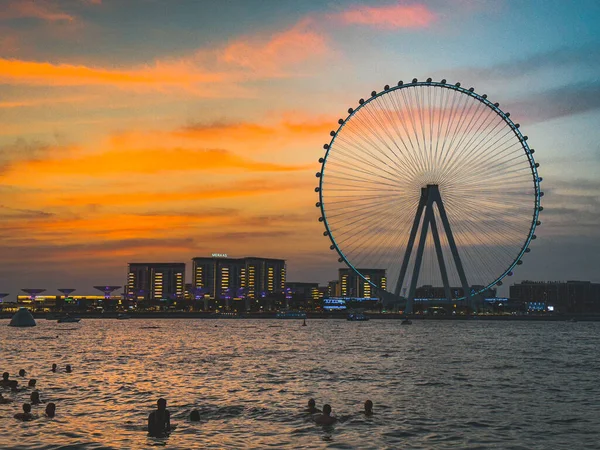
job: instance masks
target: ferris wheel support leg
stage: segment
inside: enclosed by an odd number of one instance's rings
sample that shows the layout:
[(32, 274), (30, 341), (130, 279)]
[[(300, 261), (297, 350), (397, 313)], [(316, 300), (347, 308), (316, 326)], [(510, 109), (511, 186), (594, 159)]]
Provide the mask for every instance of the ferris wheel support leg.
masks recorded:
[(414, 243), (418, 230), (422, 214), (427, 201), (426, 188), (421, 188), (421, 196), (407, 245), (399, 277), (395, 289), (394, 293), (396, 297), (400, 297), (400, 292), (402, 287), (408, 266)]
[(423, 257), (424, 248), (430, 221), (433, 214), (431, 197), (427, 196), (427, 203), (425, 207), (425, 214), (415, 260), (415, 265), (413, 270), (406, 310), (407, 313), (412, 313), (417, 284)]
[(434, 200), (437, 204), (448, 242), (463, 289), (467, 306), (470, 306), (470, 292), (466, 277), (452, 232), (442, 199), (436, 186), (434, 197)]
[(441, 243), (434, 215), (432, 211), (430, 218), (430, 224), (434, 242), (442, 279), (443, 283), (444, 290), (447, 301), (451, 302), (452, 300), (451, 291), (450, 287), (442, 250)]

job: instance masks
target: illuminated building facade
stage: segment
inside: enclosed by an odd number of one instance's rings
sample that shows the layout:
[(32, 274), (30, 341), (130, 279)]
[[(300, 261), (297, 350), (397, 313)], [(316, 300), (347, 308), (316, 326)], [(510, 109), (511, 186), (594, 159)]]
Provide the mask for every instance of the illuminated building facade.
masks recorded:
[(259, 257), (231, 258), (224, 254), (216, 254), (210, 257), (199, 257), (193, 258), (192, 276), (194, 288), (203, 288), (214, 299), (228, 299), (246, 297), (252, 299), (262, 297), (277, 292), (281, 292), (285, 289), (286, 269), (285, 260)]
[(339, 280), (333, 280), (328, 282), (326, 298), (335, 297), (340, 296), (340, 285)]
[(317, 302), (321, 299), (323, 295), (319, 287), (318, 283), (302, 282), (286, 282), (286, 289), (290, 290), (292, 294), (295, 294), (305, 300), (309, 300), (313, 302)]
[[(341, 297), (351, 297), (370, 298), (379, 296), (380, 292), (369, 283), (356, 274), (353, 269), (345, 268), (340, 268), (337, 288)], [(386, 272), (385, 269), (359, 269), (357, 270), (365, 276), (365, 278), (379, 288), (385, 290), (387, 286)]]
[(184, 298), (185, 284), (185, 263), (128, 263), (127, 294), (129, 298), (140, 300), (175, 300)]

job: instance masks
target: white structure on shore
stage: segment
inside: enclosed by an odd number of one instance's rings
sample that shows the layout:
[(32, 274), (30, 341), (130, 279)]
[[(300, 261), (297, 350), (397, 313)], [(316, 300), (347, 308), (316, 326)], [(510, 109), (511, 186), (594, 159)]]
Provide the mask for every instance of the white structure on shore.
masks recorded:
[(21, 307), (15, 314), (12, 318), (9, 326), (16, 327), (29, 327), (36, 326), (36, 322), (32, 315), (28, 309)]

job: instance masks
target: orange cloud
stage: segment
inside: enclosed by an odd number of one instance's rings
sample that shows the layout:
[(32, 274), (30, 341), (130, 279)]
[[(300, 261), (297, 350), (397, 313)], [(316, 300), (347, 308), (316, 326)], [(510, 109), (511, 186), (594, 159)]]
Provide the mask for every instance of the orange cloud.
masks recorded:
[(60, 10), (55, 4), (42, 0), (18, 0), (12, 1), (4, 2), (0, 11), (0, 20), (5, 20), (25, 18), (33, 18), (51, 22), (55, 22), (64, 21), (71, 22), (75, 20), (74, 16)]
[(223, 74), (203, 71), (188, 63), (182, 62), (162, 63), (158, 62), (154, 65), (131, 69), (117, 70), (66, 64), (54, 64), (47, 62), (35, 62), (0, 58), (0, 81), (10, 84), (43, 85), (52, 86), (81, 86), (85, 85), (126, 87), (135, 88), (150, 88), (163, 89), (171, 87), (176, 87), (193, 89), (199, 85), (204, 84), (223, 82), (227, 77)]
[(321, 139), (326, 139), (329, 132), (337, 127), (335, 118), (326, 116), (308, 117), (297, 114), (292, 113), (288, 114), (282, 114), (277, 122), (260, 124), (252, 122), (202, 124), (191, 125), (169, 133), (174, 138), (180, 138), (188, 140), (198, 141), (213, 145), (230, 143), (235, 144), (243, 143), (246, 150), (253, 148), (259, 148), (266, 149), (286, 143), (304, 143), (314, 137)]
[(172, 149), (158, 148), (149, 148), (144, 150), (126, 150), (112, 149), (107, 152), (73, 156), (57, 159), (33, 160), (24, 161), (14, 168), (23, 171), (33, 171), (30, 173), (51, 173), (55, 175), (74, 175), (96, 177), (104, 177), (111, 174), (155, 174), (172, 171), (206, 171), (215, 170), (229, 172), (289, 172), (306, 169), (302, 166), (286, 165), (256, 161), (236, 155), (230, 151), (219, 149), (190, 149), (176, 148)]
[(399, 3), (395, 5), (377, 7), (365, 6), (356, 6), (340, 13), (335, 16), (338, 19), (347, 24), (366, 25), (386, 29), (413, 28), (423, 28), (428, 26), (436, 19), (436, 15), (424, 5), (420, 4), (416, 4), (408, 5)]
[[(299, 184), (285, 183), (275, 183), (264, 180), (247, 180), (249, 181), (229, 183), (225, 186), (212, 187), (200, 189), (190, 189), (171, 191), (160, 191), (140, 190), (112, 193), (81, 193), (73, 195), (57, 195), (46, 198), (45, 203), (50, 206), (81, 206), (93, 204), (127, 206), (164, 203), (173, 204), (179, 202), (202, 201), (264, 195), (286, 191), (297, 188)], [(303, 190), (306, 186), (301, 186)]]
[[(154, 90), (163, 91), (179, 89), (199, 95), (212, 97), (217, 96), (247, 95), (246, 91), (238, 85), (242, 82), (277, 77), (302, 75), (304, 66), (299, 66), (327, 55), (329, 51), (325, 38), (311, 27), (312, 21), (305, 19), (287, 30), (268, 36), (262, 34), (240, 38), (226, 45), (215, 48), (204, 48), (180, 59), (160, 60), (141, 66), (118, 68), (97, 67), (82, 65), (0, 58), (0, 83), (19, 85), (48, 86), (106, 86), (132, 90)], [(221, 89), (215, 94), (215, 88)]]
[(220, 56), (221, 61), (248, 69), (257, 74), (272, 76), (281, 76), (297, 74), (288, 70), (308, 60), (314, 60), (327, 55), (330, 51), (324, 36), (313, 29), (311, 19), (304, 19), (288, 30), (274, 34), (267, 38), (257, 36), (243, 37), (231, 43), (225, 48)]
[(97, 98), (92, 96), (74, 96), (72, 97), (39, 98), (26, 99), (7, 101), (0, 101), (0, 109), (18, 108), (25, 107), (34, 107), (44, 105), (63, 103), (76, 103), (93, 100)]

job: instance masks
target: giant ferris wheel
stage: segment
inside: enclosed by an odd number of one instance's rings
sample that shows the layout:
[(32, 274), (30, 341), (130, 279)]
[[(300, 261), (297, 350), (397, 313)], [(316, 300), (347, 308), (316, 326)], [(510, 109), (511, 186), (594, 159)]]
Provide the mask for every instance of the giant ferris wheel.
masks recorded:
[(318, 203), (325, 228), (324, 235), (330, 237), (332, 250), (367, 283), (377, 288), (366, 273), (368, 269), (386, 269), (386, 289), (392, 296), (407, 299), (406, 311), (411, 313), (417, 287), (422, 285), (443, 286), (445, 299), (465, 300), (502, 283), (529, 252), (542, 209), (538, 164), (518, 124), (495, 103), (460, 84), (414, 79), (410, 82), (385, 87), (381, 92), (373, 91), (368, 99), (360, 99), (358, 107), (349, 109), (347, 117), (340, 119), (338, 129), (331, 132), (331, 141), (324, 145), (325, 155), (320, 160)]

